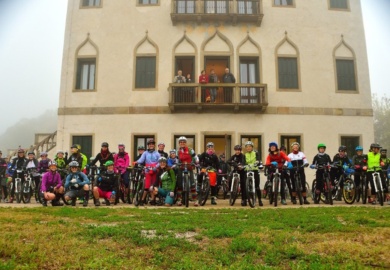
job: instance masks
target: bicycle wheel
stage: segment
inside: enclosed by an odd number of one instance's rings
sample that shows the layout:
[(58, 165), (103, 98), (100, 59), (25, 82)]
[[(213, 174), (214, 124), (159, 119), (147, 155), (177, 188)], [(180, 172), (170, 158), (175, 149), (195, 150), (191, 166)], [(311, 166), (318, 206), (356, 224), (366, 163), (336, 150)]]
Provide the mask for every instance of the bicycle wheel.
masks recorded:
[(238, 178), (234, 178), (232, 181), (232, 187), (230, 196), (229, 201), (230, 206), (233, 206), (238, 196), (238, 190), (239, 180)]
[(325, 193), (326, 193), (325, 195), (327, 199), (329, 204), (332, 205), (333, 205), (333, 198), (331, 182), (328, 177), (327, 179), (326, 177), (326, 188)]
[(248, 177), (246, 180), (246, 190), (248, 202), (251, 208), (254, 208), (256, 204), (256, 196), (254, 179), (252, 177)]
[(280, 181), (279, 177), (275, 177), (273, 181), (273, 203), (275, 207), (277, 206), (278, 196), (279, 181)]
[(344, 182), (344, 185), (342, 191), (343, 198), (346, 204), (353, 204), (356, 198), (356, 189), (355, 184), (353, 180), (349, 178), (346, 178)]
[(295, 180), (296, 182), (295, 183), (297, 194), (297, 195), (299, 202), (300, 205), (303, 205), (303, 200), (302, 191), (301, 182), (299, 177), (296, 177)]
[(42, 196), (40, 194), (42, 183), (42, 181), (39, 181), (38, 186), (35, 192), (36, 196), (35, 194), (36, 198), (35, 198), (37, 203), (42, 203), (43, 201)]
[(25, 181), (22, 185), (22, 200), (24, 204), (25, 202), (25, 204), (30, 202), (31, 198), (31, 190), (30, 185), (28, 181)]
[(312, 182), (312, 186), (310, 190), (311, 190), (311, 196), (313, 201), (315, 201), (316, 193), (316, 189), (317, 181), (315, 178)]
[[(377, 194), (378, 200), (381, 206), (385, 205), (384, 204), (384, 199), (382, 191), (378, 191), (377, 189)], [(378, 176), (376, 176), (375, 179), (377, 188), (379, 188), (381, 185), (380, 180)]]
[(130, 204), (134, 203), (136, 194), (136, 188), (138, 181), (134, 179), (130, 182), (131, 187), (130, 185), (129, 196), (129, 204)]
[(358, 202), (359, 202), (361, 197), (362, 191), (362, 189), (361, 184), (362, 180), (359, 181), (361, 181), (359, 186), (356, 185), (356, 184), (355, 182), (356, 189), (356, 196), (355, 201)]
[(21, 196), (22, 190), (22, 185), (21, 181), (16, 185), (15, 186), (15, 195), (17, 203), (20, 203), (22, 199), (22, 194)]
[(228, 195), (229, 188), (226, 181), (222, 184), (223, 196), (224, 201), (227, 197), (227, 193)]
[(204, 206), (207, 201), (210, 191), (210, 185), (209, 178), (207, 177), (205, 177), (202, 182), (202, 183), (198, 197), (198, 199), (199, 205)]
[(182, 195), (184, 202), (185, 207), (189, 207), (189, 203), (190, 187), (189, 175), (187, 174), (184, 175), (183, 184), (183, 190)]
[(134, 202), (135, 206), (138, 206), (140, 203), (141, 202), (144, 188), (144, 180), (143, 176), (142, 176), (139, 181), (137, 186), (136, 187), (135, 201)]
[(368, 183), (365, 181), (367, 181), (365, 175), (363, 178), (362, 176), (361, 183), (361, 192), (362, 200), (362, 204), (366, 204), (367, 203), (368, 191)]

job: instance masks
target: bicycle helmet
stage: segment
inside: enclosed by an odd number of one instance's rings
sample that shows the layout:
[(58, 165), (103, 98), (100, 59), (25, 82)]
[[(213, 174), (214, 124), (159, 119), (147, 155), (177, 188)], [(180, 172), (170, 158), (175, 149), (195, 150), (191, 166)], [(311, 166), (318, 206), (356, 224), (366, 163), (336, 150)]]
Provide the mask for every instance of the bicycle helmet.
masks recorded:
[(165, 144), (163, 142), (160, 142), (159, 141), (158, 146), (163, 145), (165, 148)]
[(48, 167), (55, 166), (57, 167), (57, 163), (55, 161), (51, 161), (48, 163)]
[(29, 151), (28, 154), (29, 156), (30, 154), (35, 156), (35, 152), (31, 151)]
[(165, 162), (166, 164), (167, 160), (165, 157), (160, 157), (158, 160), (159, 164), (161, 162)]
[(108, 149), (109, 145), (107, 142), (103, 142), (101, 145), (101, 147), (107, 147)]
[(280, 150), (283, 151), (287, 151), (287, 148), (283, 145), (281, 145)]
[(176, 150), (175, 149), (172, 149), (168, 152), (171, 153), (169, 154), (176, 153)]
[(377, 143), (373, 143), (370, 145), (370, 149), (375, 148), (381, 148), (381, 146)]
[(208, 142), (206, 146), (207, 148), (214, 147), (214, 143), (212, 142)]
[(357, 146), (355, 149), (355, 151), (363, 151), (363, 147), (361, 146)]
[(69, 166), (70, 168), (75, 167), (79, 167), (79, 163), (76, 161), (71, 161), (69, 164)]
[(253, 147), (254, 145), (252, 141), (247, 141), (245, 144), (245, 146), (248, 146), (249, 145)]
[(107, 162), (103, 165), (107, 167), (109, 166), (113, 166), (114, 164), (114, 162), (110, 160), (106, 161)]
[(24, 149), (20, 148), (19, 148), (17, 152), (18, 153), (25, 153)]
[(138, 146), (137, 150), (145, 150), (145, 147), (143, 146)]
[(57, 156), (59, 154), (64, 154), (64, 151), (62, 150), (58, 150), (57, 152)]
[(118, 149), (126, 148), (125, 147), (125, 145), (123, 143), (119, 143), (118, 145)]
[(235, 145), (234, 148), (234, 150), (240, 150), (241, 152), (242, 148), (241, 145)]
[(300, 148), (300, 144), (298, 142), (294, 142), (291, 144), (291, 148), (295, 145), (299, 146), (297, 147)]
[(187, 138), (183, 136), (179, 137), (178, 141), (180, 142), (183, 141), (187, 142)]
[(317, 149), (322, 148), (326, 149), (326, 145), (323, 143), (319, 143), (317, 147)]
[(277, 148), (278, 148), (278, 144), (275, 142), (270, 142), (269, 145), (269, 147), (274, 146)]
[(344, 153), (347, 149), (347, 147), (343, 145), (341, 145), (338, 150), (339, 152), (343, 151)]
[(387, 153), (387, 149), (383, 149), (383, 147), (380, 151), (380, 153)]
[(74, 144), (70, 147), (72, 148), (76, 148), (77, 150), (81, 150), (81, 146), (78, 144)]
[(147, 145), (151, 144), (155, 144), (155, 140), (153, 139), (149, 139), (147, 143)]
[(40, 157), (44, 156), (48, 156), (47, 152), (41, 152)]

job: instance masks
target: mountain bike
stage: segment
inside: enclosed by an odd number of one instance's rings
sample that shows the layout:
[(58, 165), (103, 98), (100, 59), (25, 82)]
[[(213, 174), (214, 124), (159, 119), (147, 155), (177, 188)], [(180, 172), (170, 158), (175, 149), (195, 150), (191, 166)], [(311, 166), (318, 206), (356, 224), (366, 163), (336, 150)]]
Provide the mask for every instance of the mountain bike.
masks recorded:
[(220, 188), (222, 188), (223, 196), (224, 201), (227, 197), (227, 195), (229, 191), (229, 185), (227, 177), (226, 179), (227, 175), (225, 174), (218, 174), (218, 176), (222, 176)]
[(135, 200), (137, 192), (137, 185), (139, 182), (140, 177), (142, 177), (143, 168), (142, 166), (138, 164), (131, 168), (130, 167), (131, 171), (129, 177), (129, 204), (130, 204), (136, 201)]
[(16, 174), (14, 186), (15, 186), (15, 194), (16, 202), (19, 203), (22, 201), (22, 184), (23, 186), (22, 176), (24, 175), (24, 171), (22, 170), (17, 169), (15, 172)]
[(210, 167), (202, 168), (201, 168), (200, 172), (203, 176), (200, 184), (200, 186), (198, 182), (199, 187), (198, 194), (198, 201), (199, 205), (204, 206), (207, 201), (208, 197), (210, 193), (210, 183), (209, 172), (211, 171), (215, 171), (215, 169), (213, 167), (209, 166)]
[(145, 177), (145, 167), (139, 164), (138, 163), (137, 169), (140, 172), (136, 175), (138, 176), (134, 178), (134, 192), (133, 190), (134, 196), (134, 204), (135, 206), (139, 206), (144, 192), (145, 182), (144, 175)]
[(243, 168), (247, 169), (246, 182), (246, 189), (247, 199), (249, 204), (251, 208), (254, 208), (256, 204), (256, 191), (255, 180), (255, 176), (254, 174), (259, 172), (256, 169), (255, 171), (253, 166), (257, 167), (258, 163), (254, 163), (256, 164), (252, 166), (247, 165)]
[(270, 192), (268, 196), (269, 196), (269, 201), (272, 206), (273, 203), (275, 207), (277, 206), (278, 196), (278, 195), (281, 191), (281, 174), (279, 171), (279, 169), (277, 165), (276, 167), (272, 164), (268, 166), (268, 170), (272, 169), (274, 171), (269, 174), (271, 185), (271, 189), (269, 190)]
[[(292, 173), (291, 177), (291, 181), (293, 181), (297, 197), (300, 205), (303, 205), (304, 201), (303, 194), (302, 196), (303, 191), (303, 187), (302, 186), (300, 170), (303, 169), (309, 165), (308, 163), (304, 164), (300, 166), (298, 165), (298, 161), (292, 161), (292, 163), (294, 167), (291, 169), (290, 169)], [(294, 163), (296, 163), (296, 166), (294, 166)]]
[[(33, 194), (36, 194), (35, 182), (32, 176), (32, 172), (36, 170), (31, 169), (27, 169), (27, 170), (24, 175), (25, 179), (25, 180), (22, 185), (22, 199), (23, 203), (29, 203)], [(35, 195), (36, 200), (38, 201), (37, 198), (39, 194), (38, 192), (38, 195)]]
[(236, 163), (231, 163), (231, 166), (233, 166), (233, 169), (230, 174), (229, 178), (231, 178), (230, 191), (229, 203), (232, 207), (233, 206), (237, 198), (240, 193), (241, 189), (240, 184), (240, 175), (238, 172), (238, 171), (243, 169), (243, 166)]
[(343, 183), (342, 193), (344, 201), (348, 204), (352, 204), (355, 202), (357, 193), (356, 190), (356, 185), (354, 181), (351, 177), (351, 176), (354, 172), (353, 170), (349, 168), (350, 169), (345, 170), (343, 174), (340, 178), (340, 183)]
[[(124, 203), (125, 203), (129, 202), (130, 198), (130, 192), (127, 192), (127, 190), (123, 177), (121, 173), (120, 173), (122, 168), (123, 170), (124, 168), (125, 167), (117, 166), (114, 168), (118, 170), (118, 194), (115, 196), (117, 197)], [(128, 169), (130, 168), (126, 168), (126, 171), (130, 170)]]
[(186, 208), (187, 207), (189, 206), (189, 199), (191, 187), (190, 174), (190, 169), (191, 171), (194, 165), (195, 167), (195, 164), (191, 163), (178, 163), (177, 166), (179, 166), (182, 171), (182, 200)]
[[(69, 173), (70, 172), (66, 169), (59, 169), (56, 171), (60, 174), (62, 182), (62, 186), (65, 187), (65, 182), (66, 178)], [(67, 201), (65, 198), (65, 193), (67, 192), (64, 192), (61, 197), (61, 198), (65, 205), (71, 205), (71, 200)], [(39, 184), (39, 192), (41, 187)], [(40, 195), (39, 198), (41, 198)]]
[(313, 191), (314, 197), (314, 202), (318, 204), (320, 200), (331, 205), (333, 205), (333, 199), (332, 192), (333, 188), (331, 184), (330, 175), (329, 170), (330, 172), (331, 165), (317, 165), (315, 169), (322, 170), (324, 185), (323, 189), (324, 189), (322, 196), (321, 195), (316, 193), (316, 189), (315, 189), (317, 182), (318, 181), (314, 179), (312, 188), (314, 188), (314, 193)]
[[(373, 189), (375, 189), (377, 194), (378, 200), (381, 206), (385, 205), (384, 204), (384, 201), (386, 197), (385, 191), (386, 189), (387, 188), (383, 186), (381, 177), (380, 172), (383, 169), (379, 166), (374, 166), (373, 169), (374, 170), (372, 174), (373, 178), (373, 182), (374, 186)], [(386, 185), (386, 182), (385, 183)]]

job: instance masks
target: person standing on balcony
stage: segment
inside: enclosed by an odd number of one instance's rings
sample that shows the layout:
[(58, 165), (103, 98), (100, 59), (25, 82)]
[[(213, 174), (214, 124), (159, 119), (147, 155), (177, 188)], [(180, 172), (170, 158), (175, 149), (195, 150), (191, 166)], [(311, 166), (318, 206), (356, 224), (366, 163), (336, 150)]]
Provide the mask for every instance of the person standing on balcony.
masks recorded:
[[(173, 90), (174, 102), (182, 102), (184, 101), (183, 96), (183, 92), (184, 88), (182, 87), (175, 87)], [(178, 70), (177, 74), (178, 75), (174, 77), (173, 83), (186, 83), (186, 79), (182, 74), (182, 70)]]
[[(210, 74), (208, 80), (209, 83), (219, 83), (218, 77), (215, 73), (214, 69), (211, 69)], [(216, 101), (217, 93), (217, 89), (216, 87), (212, 87), (211, 89), (210, 87), (210, 101), (211, 103), (215, 103)]]
[[(200, 84), (207, 84), (209, 81), (209, 79), (207, 75), (206, 74), (205, 70), (202, 70), (198, 80)], [(201, 93), (205, 93), (205, 101), (207, 101), (207, 97), (211, 96), (210, 95), (208, 92), (208, 89), (204, 88), (206, 87), (201, 87)]]
[[(223, 76), (223, 83), (234, 83), (237, 81), (232, 73), (230, 73), (229, 68), (225, 68), (225, 73)], [(232, 101), (232, 89), (233, 91), (232, 87), (224, 87), (224, 102), (227, 103), (231, 103)]]
[[(194, 102), (194, 87), (187, 87), (185, 90), (185, 96), (186, 94), (185, 101), (188, 102)], [(186, 76), (186, 83), (194, 83), (192, 79), (191, 80), (191, 75), (189, 72)]]

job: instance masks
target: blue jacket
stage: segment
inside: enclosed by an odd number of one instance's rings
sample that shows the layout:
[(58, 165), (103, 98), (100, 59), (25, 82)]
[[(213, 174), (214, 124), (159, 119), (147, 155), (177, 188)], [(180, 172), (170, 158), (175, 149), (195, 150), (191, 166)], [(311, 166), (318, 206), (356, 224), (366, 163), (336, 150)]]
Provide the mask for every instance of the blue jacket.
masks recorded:
[[(70, 187), (74, 189), (80, 189), (85, 185), (90, 183), (89, 179), (88, 178), (85, 174), (81, 172), (76, 172), (78, 173), (70, 173), (66, 178), (65, 184), (65, 188), (66, 190), (69, 186)], [(73, 179), (76, 179), (77, 182), (75, 183), (71, 183), (72, 178)], [(78, 187), (75, 187), (76, 184), (78, 184)]]

